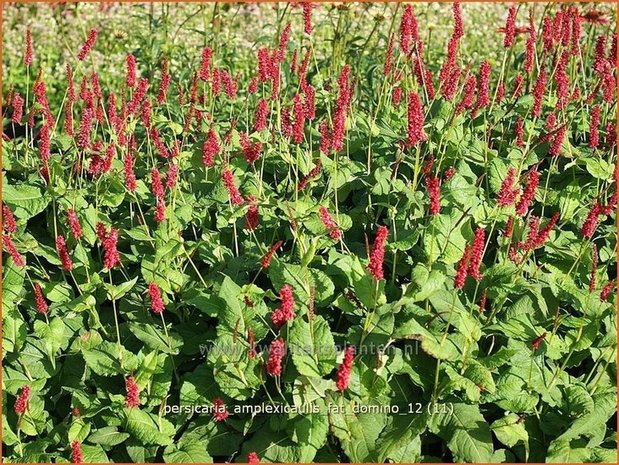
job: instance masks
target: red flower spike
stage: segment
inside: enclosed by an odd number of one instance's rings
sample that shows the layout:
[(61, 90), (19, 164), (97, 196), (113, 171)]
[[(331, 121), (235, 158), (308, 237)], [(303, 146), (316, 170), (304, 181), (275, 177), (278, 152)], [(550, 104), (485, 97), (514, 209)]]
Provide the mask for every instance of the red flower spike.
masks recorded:
[(481, 63), (480, 68), (478, 84), (478, 92), (477, 101), (475, 105), (475, 110), (487, 107), (490, 103), (489, 84), (491, 69), (490, 65), (488, 61), (485, 60)]
[(250, 452), (247, 457), (247, 462), (251, 464), (255, 464), (260, 463), (260, 460), (258, 454), (255, 452)]
[(496, 96), (496, 100), (498, 103), (502, 102), (505, 96), (505, 86), (503, 80), (502, 80), (498, 83), (497, 87)]
[(106, 234), (102, 244), (104, 251), (104, 257), (103, 262), (104, 268), (111, 269), (120, 264), (121, 262), (119, 253), (117, 249), (118, 236), (119, 234), (117, 229), (111, 228), (109, 234)]
[(13, 107), (13, 111), (11, 119), (12, 123), (20, 125), (23, 117), (23, 112), (24, 100), (18, 92), (15, 92), (13, 96), (12, 105)]
[(30, 28), (29, 27), (26, 31), (26, 45), (24, 57), (24, 62), (25, 66), (30, 67), (33, 61), (33, 50), (32, 37)]
[(337, 225), (326, 208), (321, 206), (319, 210), (319, 215), (323, 224), (327, 229), (330, 235), (330, 237), (336, 240), (339, 240), (341, 236), (341, 232)]
[(418, 40), (418, 25), (413, 10), (412, 5), (406, 4), (400, 25), (400, 44), (403, 54), (408, 55), (411, 51), (412, 47)]
[(5, 204), (2, 208), (2, 212), (3, 216), (2, 220), (3, 228), (9, 233), (15, 233), (17, 229), (16, 221), (14, 216), (10, 208)]
[(240, 205), (244, 203), (244, 200), (234, 182), (234, 176), (232, 172), (227, 168), (225, 168), (222, 173), (222, 180), (227, 191), (229, 195), (229, 199), (232, 205)]
[(316, 108), (315, 107), (315, 91), (314, 87), (308, 84), (304, 84), (303, 89), (304, 98), (303, 105), (304, 117), (310, 121), (314, 120)]
[(165, 202), (163, 198), (157, 198), (156, 203), (154, 219), (157, 224), (160, 224), (165, 220), (166, 210)]
[(47, 314), (48, 310), (48, 305), (43, 295), (41, 287), (39, 283), (35, 282), (33, 286), (35, 297), (35, 302), (37, 313), (42, 314)]
[(516, 171), (514, 167), (510, 167), (505, 178), (502, 183), (499, 191), (497, 197), (497, 202), (499, 206), (504, 207), (510, 206), (514, 203), (516, 198), (520, 192), (520, 188), (516, 185), (514, 187)]
[(271, 261), (275, 253), (279, 248), (282, 244), (282, 241), (277, 241), (267, 252), (261, 260), (261, 268), (265, 269), (269, 267)]
[(485, 243), (485, 230), (479, 226), (475, 231), (475, 235), (471, 253), (471, 256), (468, 269), (468, 274), (473, 277), (476, 281), (480, 281), (482, 277), (479, 269), (482, 261)]
[(267, 128), (267, 121), (269, 109), (268, 102), (264, 99), (260, 99), (258, 103), (258, 107), (257, 107), (254, 126), (254, 130), (257, 132), (261, 131)]
[(137, 185), (137, 180), (133, 169), (134, 159), (132, 153), (127, 153), (124, 160), (124, 174), (125, 184), (127, 188), (130, 192), (135, 192)]
[(62, 263), (62, 266), (65, 271), (72, 271), (72, 262), (68, 251), (66, 245), (64, 237), (60, 234), (56, 239), (56, 245), (59, 257)]
[(297, 94), (293, 100), (293, 104), (294, 122), (292, 130), (292, 139), (294, 143), (301, 144), (304, 139), (304, 135), (305, 113), (301, 96)]
[(353, 364), (354, 360), (355, 352), (354, 346), (348, 346), (345, 351), (343, 360), (338, 368), (337, 373), (336, 385), (339, 391), (341, 392), (345, 391), (348, 387)]
[(440, 183), (438, 177), (434, 177), (428, 176), (425, 180), (427, 190), (430, 200), (429, 212), (431, 215), (435, 215), (439, 214), (440, 210)]
[(77, 215), (73, 209), (69, 208), (67, 212), (67, 220), (71, 229), (73, 235), (76, 240), (80, 239), (82, 235), (82, 230)]
[(559, 218), (559, 214), (557, 211), (552, 217), (546, 225), (538, 232), (536, 240), (535, 247), (540, 247), (544, 245), (549, 236), (551, 231), (556, 224)]
[(157, 168), (152, 168), (151, 173), (151, 191), (154, 196), (158, 199), (164, 198), (164, 188), (162, 183), (160, 174)]
[(240, 142), (244, 157), (247, 162), (252, 165), (259, 160), (261, 154), (262, 148), (262, 143), (259, 141), (252, 143), (247, 135), (243, 131), (240, 134)]
[(90, 30), (86, 41), (83, 45), (78, 53), (78, 59), (83, 62), (93, 47), (97, 37), (97, 30), (93, 28)]
[(148, 290), (150, 301), (150, 306), (153, 313), (157, 314), (161, 314), (165, 309), (165, 305), (161, 295), (161, 292), (159, 287), (156, 283), (152, 282), (148, 286)]
[(403, 91), (401, 86), (398, 86), (393, 89), (393, 97), (392, 102), (394, 107), (398, 107), (401, 102), (402, 98), (402, 95)]
[(463, 255), (459, 261), (454, 281), (454, 285), (455, 289), (462, 289), (465, 283), (468, 272), (471, 255), (471, 248), (470, 244), (466, 244)]
[(425, 118), (419, 96), (416, 92), (411, 91), (408, 96), (408, 122), (407, 145), (410, 147), (426, 140), (426, 135), (423, 129)]
[(94, 114), (93, 110), (89, 108), (85, 108), (82, 114), (82, 117), (80, 123), (78, 137), (78, 146), (83, 149), (89, 148), (90, 144), (90, 136), (92, 128), (94, 118)]
[(451, 166), (444, 172), (443, 179), (444, 182), (448, 182), (453, 176), (456, 172), (456, 168), (452, 166)]
[(530, 250), (536, 248), (537, 242), (538, 241), (539, 227), (541, 220), (540, 218), (535, 216), (530, 216), (528, 224), (528, 233), (526, 241), (523, 243), (519, 243), (520, 247), (525, 250)]
[(136, 85), (137, 71), (137, 64), (135, 56), (129, 53), (126, 58), (126, 69), (127, 67), (126, 76), (126, 83), (127, 87), (132, 88)]
[(525, 86), (523, 85), (524, 79), (524, 77), (520, 74), (518, 74), (515, 79), (514, 82), (513, 99), (516, 100), (521, 96), (522, 96), (523, 92)]
[(535, 117), (539, 117), (541, 113), (542, 102), (545, 89), (546, 89), (546, 78), (547, 80), (546, 71), (542, 69), (535, 83), (533, 91), (534, 103), (532, 112)]
[(516, 136), (516, 144), (519, 148), (524, 146), (524, 121), (522, 117), (518, 117), (515, 130)]
[(280, 291), (281, 306), (272, 313), (271, 318), (274, 325), (279, 329), (287, 322), (295, 318), (294, 307), (294, 298), (292, 288), (288, 285), (284, 285)]
[(319, 126), (320, 136), (321, 134), (320, 141), (320, 152), (325, 155), (328, 155), (330, 151), (332, 146), (332, 142), (330, 130), (329, 126), (327, 121), (322, 121)]
[[(253, 328), (248, 328), (248, 346), (249, 344), (248, 356), (250, 360), (255, 358), (257, 355), (256, 347), (255, 346), (255, 337)], [(247, 295), (246, 298), (248, 299)]]
[(385, 244), (388, 234), (388, 228), (382, 225), (378, 227), (374, 244), (370, 253), (370, 258), (368, 266), (367, 264), (367, 269), (374, 277), (378, 281), (384, 278), (383, 264), (385, 249), (384, 251)]
[(503, 44), (506, 49), (512, 46), (514, 42), (515, 34), (516, 9), (517, 7), (511, 6), (508, 11), (508, 16), (506, 21), (505, 30), (504, 42)]
[(597, 148), (599, 144), (599, 133), (598, 128), (600, 120), (600, 110), (601, 110), (599, 105), (595, 105), (591, 111), (591, 119), (589, 127), (589, 147), (593, 149)]
[(488, 289), (484, 288), (479, 302), (479, 310), (480, 314), (483, 314), (485, 311), (487, 300), (487, 290)]
[(303, 13), (304, 23), (304, 30), (305, 34), (310, 35), (312, 34), (312, 26), (311, 13), (313, 6), (311, 2), (302, 2)]
[(74, 464), (82, 464), (83, 462), (83, 453), (79, 441), (75, 440), (71, 443), (72, 451), (71, 458), (71, 462)]
[(203, 164), (207, 167), (212, 167), (214, 164), (215, 156), (219, 153), (221, 149), (217, 135), (212, 127), (211, 127), (205, 140), (202, 149), (202, 156)]
[(593, 235), (597, 226), (599, 219), (599, 217), (602, 212), (602, 205), (598, 202), (596, 202), (589, 212), (583, 224), (581, 229), (581, 233), (584, 238), (590, 239)]
[(255, 203), (255, 197), (251, 194), (247, 199), (250, 204), (249, 208), (245, 215), (245, 225), (248, 230), (253, 230), (257, 228), (259, 224), (259, 207)]
[(179, 165), (175, 163), (170, 162), (166, 176), (166, 188), (171, 191), (173, 190), (176, 185), (178, 179), (179, 169)]
[(600, 300), (602, 301), (606, 301), (610, 295), (613, 290), (614, 290), (616, 281), (613, 279), (606, 284), (602, 290), (600, 296)]
[(222, 399), (218, 398), (214, 398), (212, 404), (213, 402), (213, 411), (214, 421), (219, 422), (224, 421), (229, 417), (229, 413)]
[(139, 387), (136, 382), (134, 377), (132, 375), (125, 378), (126, 389), (125, 406), (128, 408), (134, 408), (139, 407), (140, 403), (139, 395), (140, 391)]
[(597, 247), (594, 242), (592, 245), (591, 258), (592, 256), (592, 264), (590, 277), (589, 284), (589, 293), (591, 293), (595, 290), (596, 286), (596, 277), (598, 262), (598, 252)]
[(554, 79), (556, 87), (557, 101), (556, 107), (559, 109), (563, 109), (567, 104), (569, 100), (569, 90), (570, 86), (569, 79), (567, 72), (567, 68), (569, 57), (569, 51), (564, 50), (554, 73)]
[(531, 73), (533, 69), (534, 60), (535, 56), (535, 48), (537, 37), (537, 35), (533, 18), (533, 13), (531, 9), (529, 11), (529, 35), (526, 43), (525, 60), (524, 69), (527, 73)]
[(31, 390), (30, 386), (26, 385), (23, 385), (20, 393), (15, 403), (14, 409), (17, 414), (20, 415), (24, 414), (28, 408), (28, 404), (30, 396)]
[(161, 78), (158, 92), (157, 101), (160, 105), (164, 103), (166, 99), (168, 90), (170, 85), (171, 77), (168, 70), (169, 66), (169, 62), (167, 58), (164, 58), (162, 65)]
[(477, 80), (475, 76), (469, 76), (466, 81), (464, 86), (462, 99), (455, 111), (456, 114), (460, 114), (464, 109), (469, 109), (473, 106), (475, 97), (475, 90), (477, 86)]
[(285, 343), (282, 338), (278, 338), (273, 341), (270, 346), (269, 351), (268, 359), (266, 369), (267, 373), (272, 376), (280, 376), (282, 372), (282, 360), (285, 354)]
[(536, 352), (541, 344), (545, 339), (547, 335), (547, 334), (545, 331), (543, 334), (539, 336), (534, 339), (531, 345), (533, 352)]
[(597, 37), (596, 41), (595, 50), (593, 69), (597, 74), (602, 74), (606, 65), (607, 60), (606, 57), (606, 36), (601, 35)]
[(137, 84), (137, 86), (133, 94), (132, 98), (127, 104), (127, 109), (128, 113), (132, 114), (136, 112), (139, 108), (146, 95), (149, 85), (148, 79), (144, 78), (140, 78)]
[(534, 169), (529, 174), (528, 182), (527, 183), (516, 207), (516, 214), (520, 216), (525, 216), (530, 205), (534, 198), (536, 190), (538, 186), (539, 182), (539, 172)]
[(392, 69), (393, 60), (394, 38), (392, 34), (389, 39), (385, 61), (383, 69), (383, 73), (386, 77), (387, 76), (389, 75)]
[(212, 49), (208, 47), (205, 47), (202, 52), (201, 65), (200, 72), (199, 76), (202, 81), (208, 81), (210, 77), (210, 70), (212, 54)]
[(461, 13), (460, 4), (459, 2), (455, 2), (452, 7), (454, 16), (454, 29), (452, 37), (459, 39), (464, 36), (463, 23)]

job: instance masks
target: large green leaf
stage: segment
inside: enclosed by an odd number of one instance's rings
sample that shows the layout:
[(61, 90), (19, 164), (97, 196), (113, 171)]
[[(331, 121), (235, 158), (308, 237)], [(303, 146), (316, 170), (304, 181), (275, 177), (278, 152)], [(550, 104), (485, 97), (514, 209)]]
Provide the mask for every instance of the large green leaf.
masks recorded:
[(11, 207), (16, 217), (25, 220), (31, 218), (45, 209), (50, 201), (49, 197), (46, 193), (42, 192), (40, 188), (33, 186), (21, 184), (19, 185), (8, 185), (4, 184), (2, 187), (2, 200)]
[(310, 377), (321, 377), (329, 373), (334, 368), (336, 355), (335, 344), (328, 323), (320, 316), (316, 316), (308, 322), (304, 318), (300, 317), (295, 318), (291, 327), (288, 339), (288, 348), (292, 356), (292, 359), (298, 371), (303, 375)]
[(447, 445), (454, 455), (455, 461), (478, 462), (489, 462), (493, 452), (492, 436), (488, 424), (480, 412), (478, 406), (458, 403), (452, 405), (452, 411), (446, 414), (435, 415), (430, 424), (430, 429), (436, 434), (447, 441)]

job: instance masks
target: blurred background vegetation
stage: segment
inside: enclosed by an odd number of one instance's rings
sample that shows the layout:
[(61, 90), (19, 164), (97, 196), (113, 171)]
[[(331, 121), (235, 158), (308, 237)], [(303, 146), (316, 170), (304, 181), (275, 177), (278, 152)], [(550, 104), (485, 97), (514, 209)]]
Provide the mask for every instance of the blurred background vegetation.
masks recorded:
[[(105, 72), (100, 77), (104, 86), (123, 82), (124, 77), (124, 57), (131, 52), (137, 57), (141, 75), (151, 77), (159, 67), (164, 56), (171, 58), (172, 82), (188, 82), (193, 70), (199, 66), (201, 48), (205, 45), (213, 46), (217, 62), (241, 73), (251, 74), (255, 66), (255, 53), (259, 46), (272, 44), (287, 21), (292, 23), (293, 31), (303, 29), (302, 9), (299, 4), (273, 3), (103, 3), (3, 4), (3, 52), (2, 56), (4, 92), (9, 81), (17, 87), (26, 79), (23, 63), (26, 29), (31, 28), (35, 48), (34, 69), (41, 69), (48, 88), (48, 97), (53, 107), (57, 99), (61, 100), (65, 85), (65, 62), (76, 63), (76, 54), (91, 28), (98, 28), (99, 38), (91, 58)], [(338, 63), (340, 59), (328, 60), (335, 54), (354, 64), (356, 60), (377, 61), (374, 57), (383, 56), (391, 31), (397, 35), (402, 3), (319, 3), (313, 10), (314, 33), (310, 39), (304, 34), (292, 34), (292, 40), (313, 40), (317, 58)], [(476, 67), (482, 59), (488, 59), (493, 66), (500, 64), (503, 35), (498, 29), (504, 25), (507, 4), (487, 3), (464, 3), (462, 7), (466, 34), (461, 44), (460, 56), (470, 60), (471, 67)], [(441, 65), (453, 25), (451, 3), (418, 3), (413, 6), (426, 47), (426, 63), (435, 72)], [(546, 3), (519, 4), (518, 24), (526, 26), (529, 7), (538, 21), (545, 9), (555, 7)], [(591, 3), (584, 8), (603, 10), (610, 18), (614, 9), (614, 3)], [(601, 24), (596, 34), (614, 26)], [(383, 63), (368, 63), (380, 68)], [(479, 56), (480, 51), (487, 51), (488, 55)], [(524, 33), (518, 40), (526, 40)], [(320, 40), (332, 37), (336, 40)]]

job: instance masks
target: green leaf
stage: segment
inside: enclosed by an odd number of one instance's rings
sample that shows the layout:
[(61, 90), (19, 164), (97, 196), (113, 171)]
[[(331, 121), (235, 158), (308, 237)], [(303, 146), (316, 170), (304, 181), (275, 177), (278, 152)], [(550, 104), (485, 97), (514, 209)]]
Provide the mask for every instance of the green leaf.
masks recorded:
[(49, 196), (37, 187), (22, 184), (15, 186), (4, 184), (2, 188), (2, 200), (10, 206), (17, 218), (25, 220), (31, 218), (44, 210), (47, 206), (49, 202)]
[(153, 415), (137, 408), (128, 409), (124, 408), (121, 412), (121, 417), (125, 426), (125, 430), (133, 437), (137, 440), (146, 445), (168, 445), (172, 443), (172, 438), (175, 432), (174, 425), (164, 418)]
[(3, 261), (2, 280), (2, 301), (3, 315), (16, 308), (17, 303), (21, 300), (21, 294), (24, 287), (25, 273), (26, 267), (18, 267), (12, 260)]
[(136, 337), (150, 348), (166, 353), (177, 354), (183, 345), (183, 340), (179, 335), (169, 330), (168, 329), (167, 336), (163, 329), (156, 327), (152, 324), (135, 322), (130, 324), (131, 330)]
[(74, 420), (69, 429), (68, 434), (69, 442), (76, 440), (81, 443), (87, 438), (91, 428), (91, 423), (86, 423), (80, 418), (75, 420)]
[(611, 389), (595, 393), (592, 395), (594, 406), (592, 411), (576, 419), (572, 424), (569, 429), (558, 437), (556, 441), (568, 441), (577, 438), (582, 435), (587, 436), (593, 433), (598, 425), (603, 425), (609, 420), (616, 410), (616, 391)]
[(339, 406), (339, 410), (331, 409), (329, 412), (329, 420), (332, 432), (339, 440), (342, 448), (351, 462), (375, 462), (377, 454), (377, 440), (387, 421), (386, 415), (380, 414), (366, 414), (354, 413), (349, 403), (344, 403), (341, 399), (331, 404)]
[[(301, 450), (300, 462), (309, 463), (313, 461), (317, 450), (321, 448), (326, 443), (328, 434), (328, 429), (329, 425), (327, 416), (323, 414), (309, 414), (296, 416), (292, 421), (292, 427), (290, 433), (290, 438), (296, 443), (304, 447)], [(324, 403), (320, 406), (324, 409)]]
[(578, 463), (589, 462), (588, 458), (591, 450), (586, 445), (586, 441), (569, 441), (571, 440), (557, 438), (550, 443), (546, 458), (546, 463)]
[(230, 278), (226, 276), (221, 285), (219, 293), (219, 298), (226, 302), (226, 307), (220, 308), (218, 330), (224, 330), (230, 333), (237, 333), (244, 334), (246, 331), (245, 319), (241, 305), (240, 297), (242, 294), (241, 288)]
[(456, 403), (453, 407), (453, 412), (442, 415), (437, 415), (432, 418), (430, 429), (436, 434), (447, 441), (447, 445), (454, 455), (454, 461), (479, 462), (489, 462), (493, 452), (491, 432), (487, 422), (481, 414), (477, 405), (471, 405)]
[(88, 441), (97, 444), (108, 447), (115, 446), (124, 442), (130, 435), (124, 432), (119, 432), (115, 426), (106, 426), (95, 431), (88, 437)]
[(108, 297), (112, 300), (118, 300), (131, 290), (137, 281), (138, 277), (136, 277), (129, 281), (122, 283), (118, 285), (111, 285), (105, 282), (104, 285), (108, 293)]
[(529, 436), (523, 421), (518, 415), (511, 413), (499, 419), (492, 423), (491, 428), (499, 441), (503, 444), (509, 447), (514, 447), (517, 443), (521, 442), (524, 444), (526, 451), (526, 455), (528, 458), (529, 448)]
[(412, 279), (418, 289), (413, 297), (416, 302), (425, 300), (442, 288), (446, 280), (446, 276), (442, 268), (434, 266), (430, 271), (424, 264), (419, 264), (412, 270)]
[(213, 463), (212, 459), (206, 450), (204, 442), (192, 441), (182, 441), (178, 444), (173, 444), (168, 446), (164, 451), (164, 461), (167, 463)]
[(121, 371), (118, 355), (118, 345), (112, 342), (104, 341), (99, 346), (92, 349), (82, 350), (82, 355), (88, 367), (95, 373), (102, 376), (113, 376), (119, 374)]
[(463, 213), (453, 210), (449, 214), (447, 213), (432, 216), (428, 228), (424, 237), (424, 250), (429, 260), (433, 262), (439, 261), (448, 264), (455, 264), (460, 260), (464, 251), (466, 244), (466, 240), (463, 234), (463, 224), (460, 220)]
[(45, 344), (49, 356), (55, 361), (55, 355), (61, 347), (67, 344), (67, 340), (65, 334), (67, 328), (60, 317), (54, 317), (47, 324), (40, 320), (35, 321), (34, 328), (35, 332), (38, 336)]
[(278, 260), (271, 263), (269, 270), (269, 275), (276, 289), (280, 289), (283, 285), (288, 284), (292, 286), (296, 300), (306, 306), (309, 300), (311, 286), (315, 288), (315, 300), (317, 305), (332, 297), (334, 290), (334, 286), (332, 282), (325, 273), (319, 270), (311, 268), (305, 268), (299, 265), (284, 263)]
[(335, 344), (328, 323), (320, 316), (315, 316), (309, 323), (300, 317), (295, 318), (291, 327), (288, 340), (288, 347), (292, 355), (293, 361), (298, 371), (303, 375), (311, 377), (321, 377), (332, 371), (335, 366), (336, 353), (335, 348)]
[(480, 363), (475, 360), (469, 360), (466, 368), (464, 372), (464, 376), (469, 379), (484, 391), (487, 392), (494, 393), (496, 389), (494, 380), (490, 371)]
[[(394, 459), (401, 454), (403, 449), (416, 442), (420, 442), (419, 437), (427, 427), (427, 417), (425, 411), (424, 413), (412, 415), (405, 415), (401, 414), (393, 417), (389, 423), (381, 433), (377, 441), (379, 445), (377, 461), (383, 463), (388, 459), (396, 460)], [(418, 444), (415, 448), (413, 453), (404, 461), (411, 463), (420, 461), (418, 460), (408, 460), (416, 458), (420, 459), (421, 452)]]
[(84, 463), (108, 463), (109, 459), (107, 455), (100, 445), (92, 446), (84, 443), (81, 447), (82, 448), (83, 458)]
[(591, 158), (586, 158), (585, 162), (587, 170), (594, 178), (600, 179), (606, 181), (612, 179), (613, 175), (613, 165), (607, 161), (601, 158), (597, 157), (593, 157)]

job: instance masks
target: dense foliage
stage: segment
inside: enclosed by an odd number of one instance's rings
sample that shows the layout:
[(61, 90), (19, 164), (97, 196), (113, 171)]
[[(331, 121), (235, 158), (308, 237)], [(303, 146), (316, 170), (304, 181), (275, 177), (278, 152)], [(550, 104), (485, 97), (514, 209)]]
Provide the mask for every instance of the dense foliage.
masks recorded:
[[(5, 23), (30, 24), (22, 36), (4, 44), (2, 179), (3, 456), (9, 462), (144, 462), (384, 462), (452, 461), (614, 462), (616, 458), (616, 124), (616, 44), (614, 11), (605, 4), (531, 4), (482, 6), (501, 21), (484, 23), (484, 41), (468, 31), (478, 25), (465, 12), (479, 5), (370, 5), (301, 3), (269, 5), (121, 6), (47, 5), (5, 7)], [(28, 19), (48, 15), (60, 31), (58, 43), (39, 40), (46, 32)], [(105, 18), (115, 13), (114, 28)]]

